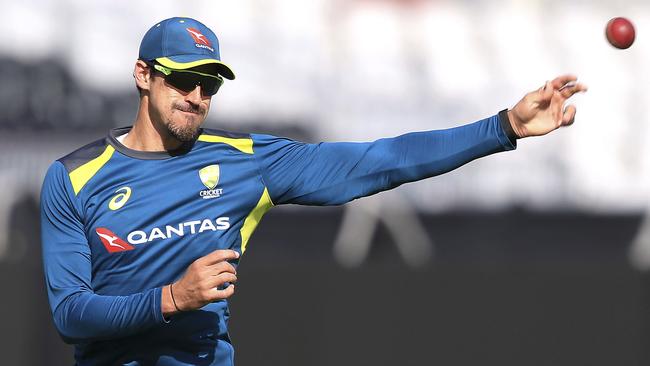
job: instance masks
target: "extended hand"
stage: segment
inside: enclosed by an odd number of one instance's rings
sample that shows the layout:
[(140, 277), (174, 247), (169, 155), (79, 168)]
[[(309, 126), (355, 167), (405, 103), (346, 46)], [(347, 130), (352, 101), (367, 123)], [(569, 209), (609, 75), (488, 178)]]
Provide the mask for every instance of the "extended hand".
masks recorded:
[[(216, 250), (196, 260), (187, 268), (186, 272), (180, 280), (168, 286), (163, 289), (162, 306), (163, 315), (167, 316), (179, 311), (185, 311), (198, 309), (209, 303), (229, 297), (234, 294), (234, 287), (233, 283), (237, 280), (235, 268), (227, 261), (239, 258), (239, 253), (232, 250)], [(231, 283), (224, 289), (219, 288), (226, 283)]]
[(508, 116), (515, 132), (520, 138), (544, 135), (562, 126), (566, 126), (571, 125), (574, 121), (577, 108), (573, 105), (564, 106), (565, 102), (572, 96), (577, 93), (586, 91), (587, 87), (583, 84), (576, 82), (577, 78), (572, 75), (562, 75), (551, 81), (547, 81), (545, 85), (539, 89), (525, 95), (512, 109), (508, 111)]

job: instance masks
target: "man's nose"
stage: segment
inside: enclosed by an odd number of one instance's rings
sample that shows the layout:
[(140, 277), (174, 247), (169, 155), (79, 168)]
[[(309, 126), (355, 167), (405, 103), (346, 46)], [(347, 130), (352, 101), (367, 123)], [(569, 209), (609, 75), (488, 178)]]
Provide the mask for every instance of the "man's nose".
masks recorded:
[(201, 87), (202, 86), (198, 85), (196, 87), (185, 96), (185, 100), (190, 103), (194, 105), (198, 105), (201, 103), (202, 97), (201, 91)]

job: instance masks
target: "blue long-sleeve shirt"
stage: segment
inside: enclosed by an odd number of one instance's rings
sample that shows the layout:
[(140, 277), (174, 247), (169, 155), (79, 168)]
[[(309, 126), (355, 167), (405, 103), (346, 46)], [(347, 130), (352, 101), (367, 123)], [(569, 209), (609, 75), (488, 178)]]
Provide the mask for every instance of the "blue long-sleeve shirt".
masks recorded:
[(161, 311), (161, 288), (180, 278), (190, 263), (216, 249), (232, 249), (245, 253), (251, 235), (266, 211), (276, 204), (337, 205), (409, 182), (444, 173), (482, 156), (515, 148), (515, 141), (504, 132), (505, 121), (497, 115), (465, 126), (444, 130), (412, 133), (367, 143), (330, 143), (308, 144), (266, 135), (247, 135), (204, 129), (198, 140), (172, 152), (142, 152), (129, 149), (116, 140), (130, 128), (112, 130), (106, 138), (93, 142), (54, 162), (47, 172), (41, 195), (43, 257), (48, 294), (55, 325), (66, 342), (75, 344), (75, 357), (78, 364), (232, 365), (234, 352), (227, 332), (228, 308), (226, 300), (212, 303), (198, 310), (181, 313), (165, 320)]

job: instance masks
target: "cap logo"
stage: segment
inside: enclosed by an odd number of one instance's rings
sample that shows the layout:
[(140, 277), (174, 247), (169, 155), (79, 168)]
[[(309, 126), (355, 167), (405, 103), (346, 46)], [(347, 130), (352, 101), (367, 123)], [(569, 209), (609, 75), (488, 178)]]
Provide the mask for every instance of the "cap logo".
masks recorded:
[(189, 33), (195, 42), (195, 43), (200, 44), (207, 46), (211, 46), (211, 44), (207, 38), (206, 36), (205, 36), (196, 29), (194, 28), (186, 28), (186, 29)]

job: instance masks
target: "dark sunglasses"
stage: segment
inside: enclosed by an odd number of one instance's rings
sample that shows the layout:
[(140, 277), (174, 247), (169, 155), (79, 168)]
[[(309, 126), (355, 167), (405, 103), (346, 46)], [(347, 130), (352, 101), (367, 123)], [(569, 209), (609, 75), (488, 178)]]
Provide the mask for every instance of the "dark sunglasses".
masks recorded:
[(215, 95), (218, 91), (224, 81), (222, 77), (215, 75), (195, 71), (187, 70), (170, 69), (159, 64), (148, 64), (148, 65), (164, 75), (165, 81), (172, 86), (184, 92), (192, 92), (197, 86), (201, 86), (201, 92), (204, 97)]

